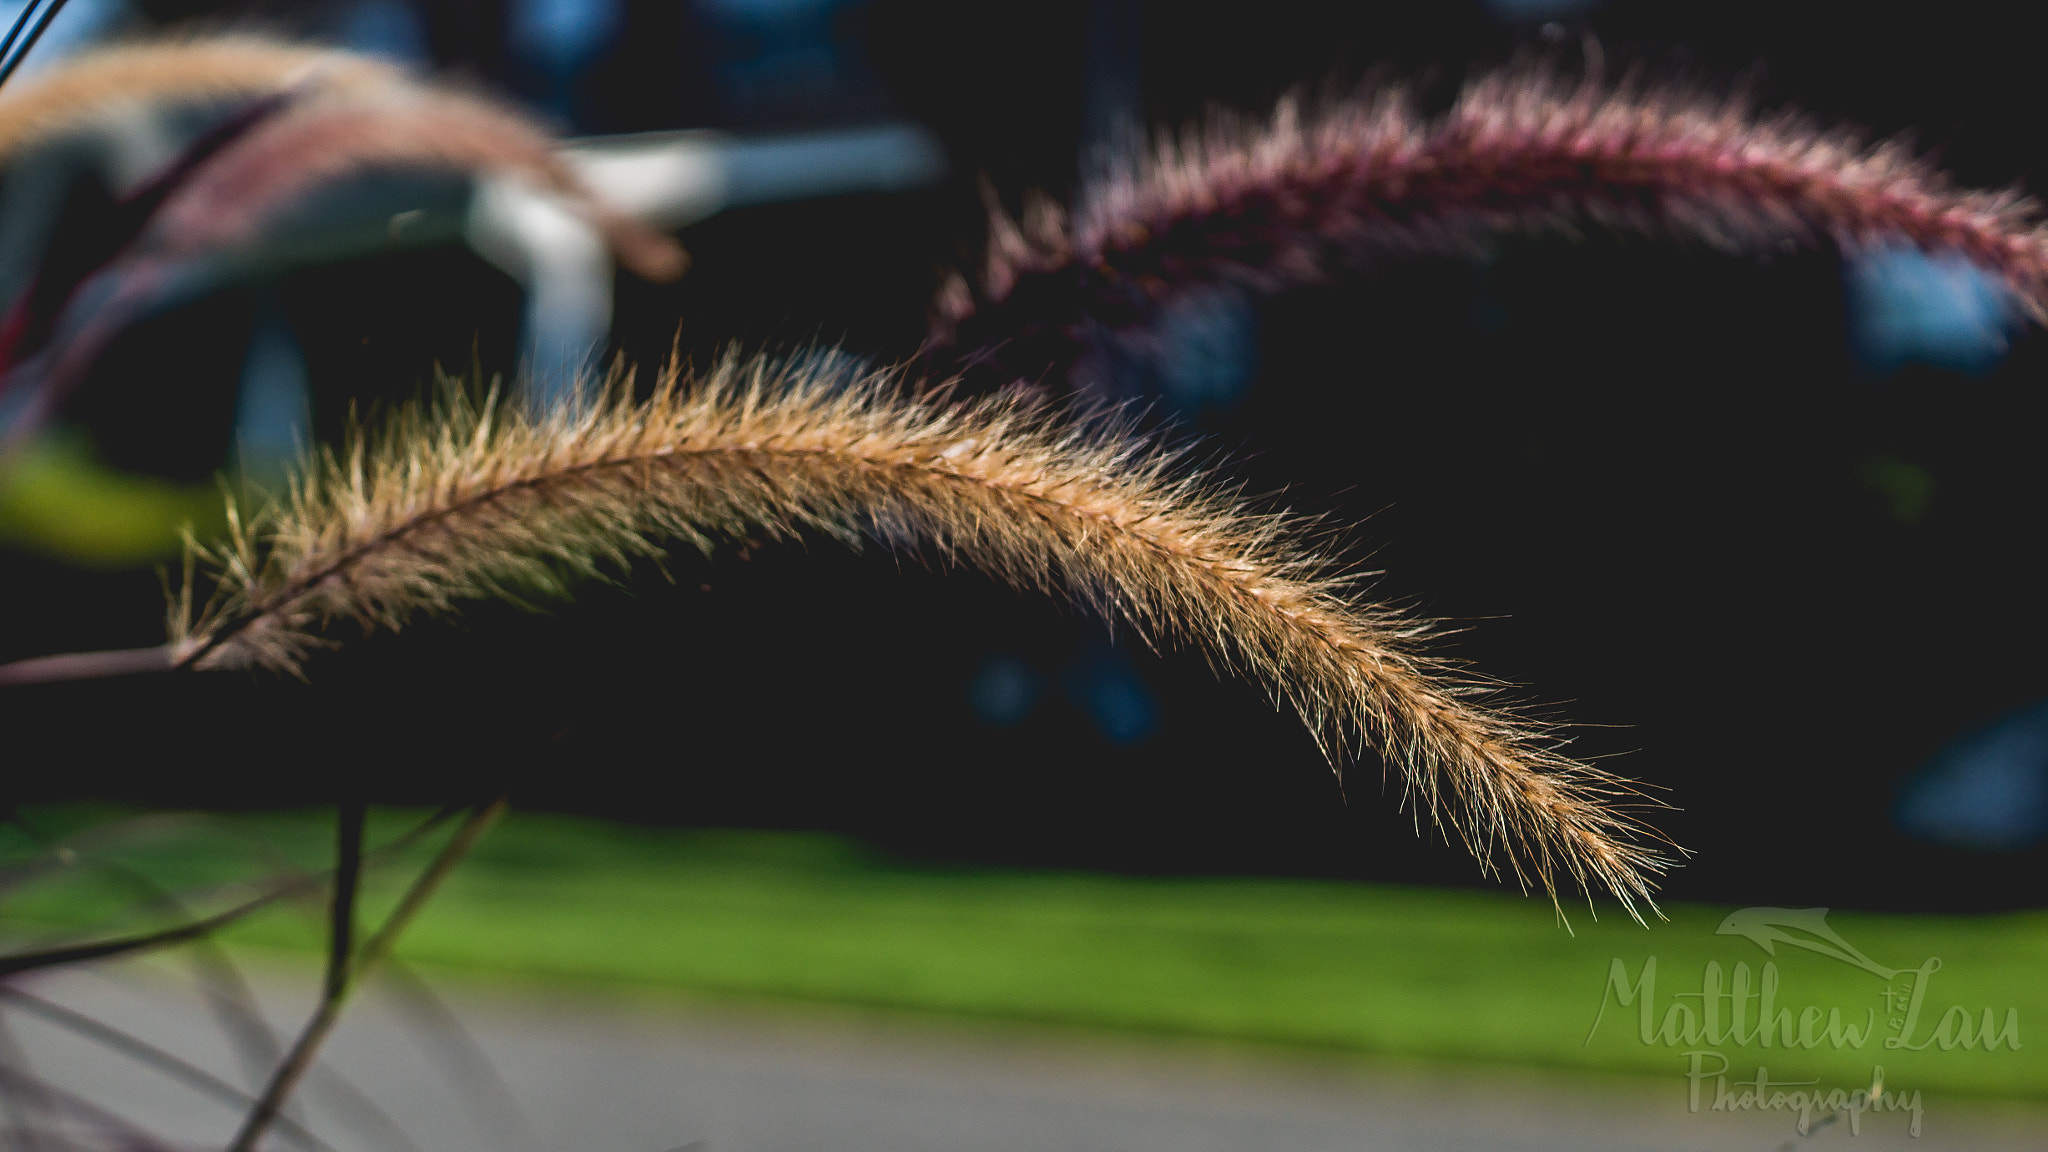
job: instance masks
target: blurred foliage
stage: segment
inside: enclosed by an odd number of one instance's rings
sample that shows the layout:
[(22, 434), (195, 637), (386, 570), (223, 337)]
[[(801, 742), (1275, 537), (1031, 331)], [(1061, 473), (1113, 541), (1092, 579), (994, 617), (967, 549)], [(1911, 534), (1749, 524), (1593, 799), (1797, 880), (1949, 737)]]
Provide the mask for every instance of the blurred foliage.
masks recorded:
[(29, 548), (85, 567), (116, 568), (162, 561), (179, 555), (181, 526), (204, 538), (210, 538), (226, 525), (221, 488), (213, 484), (186, 484), (154, 476), (112, 470), (99, 461), (85, 437), (72, 431), (49, 435), (24, 450), (0, 472), (0, 544)]

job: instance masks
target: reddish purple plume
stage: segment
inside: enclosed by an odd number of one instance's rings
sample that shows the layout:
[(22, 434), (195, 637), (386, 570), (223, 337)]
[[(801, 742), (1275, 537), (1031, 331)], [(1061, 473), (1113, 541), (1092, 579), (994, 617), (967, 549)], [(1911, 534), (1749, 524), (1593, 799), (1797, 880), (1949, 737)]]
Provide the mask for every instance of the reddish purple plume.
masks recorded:
[(42, 350), (51, 337), (55, 323), (86, 281), (113, 263), (134, 245), (164, 202), (177, 193), (208, 160), (285, 108), (296, 94), (287, 90), (252, 100), (203, 133), (147, 181), (121, 197), (92, 227), (59, 228), (28, 284), (0, 319), (0, 397), (20, 381), (8, 372)]
[(1419, 116), (1398, 89), (1312, 112), (1290, 99), (1262, 126), (1227, 121), (1157, 143), (1156, 151), (1088, 190), (1074, 221), (1049, 204), (1034, 205), (1021, 224), (994, 211), (986, 265), (977, 283), (957, 278), (940, 294), (926, 355), (935, 365), (1028, 380), (1060, 375), (1090, 348), (1092, 332), (1143, 326), (1171, 294), (1193, 286), (1223, 284), (1263, 293), (1322, 280), (1339, 268), (1383, 255), (1473, 252), (1502, 232), (1567, 231), (1587, 223), (1702, 241), (1737, 252), (1830, 241), (1849, 249), (1902, 240), (1929, 251), (1957, 251), (2004, 281), (2021, 310), (2048, 319), (2048, 243), (2038, 203), (2017, 192), (1963, 191), (1897, 141), (1870, 145), (1849, 133), (1819, 129), (1791, 115), (1761, 117), (1738, 101), (1631, 84), (1569, 83), (1542, 69), (1516, 68), (1468, 84), (1450, 111), (1432, 120)]

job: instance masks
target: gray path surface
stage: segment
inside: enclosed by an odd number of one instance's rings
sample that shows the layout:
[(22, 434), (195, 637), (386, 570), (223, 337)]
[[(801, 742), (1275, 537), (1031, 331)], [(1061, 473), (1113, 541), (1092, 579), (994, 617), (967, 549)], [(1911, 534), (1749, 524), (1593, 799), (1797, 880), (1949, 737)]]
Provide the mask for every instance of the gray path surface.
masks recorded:
[[(296, 1116), (339, 1152), (416, 1148), (434, 1152), (667, 1152), (688, 1145), (705, 1152), (1308, 1152), (1395, 1149), (1571, 1150), (2040, 1149), (2048, 1146), (2048, 1113), (1929, 1100), (1922, 1139), (1908, 1138), (1902, 1116), (1867, 1117), (1860, 1137), (1837, 1126), (1795, 1143), (1789, 1114), (1688, 1114), (1681, 1081), (1641, 1083), (1506, 1072), (1432, 1071), (1387, 1064), (1029, 1029), (913, 1020), (831, 1009), (737, 1008), (432, 981), (464, 1027), (453, 1031), (399, 981), (376, 980), (344, 1018)], [(220, 1148), (232, 1132), (236, 1114), (185, 1085), (38, 1019), (16, 1003), (3, 1010), (12, 1053), (0, 1046), (0, 1063), (26, 1061), (40, 1077), (187, 1145)], [(49, 974), (24, 987), (181, 1055), (244, 1089), (253, 1082), (189, 973), (159, 961)], [(261, 1005), (281, 1033), (296, 1027), (311, 1003), (314, 973), (265, 967), (253, 981)], [(462, 1055), (464, 1031), (497, 1067), (501, 1088)]]

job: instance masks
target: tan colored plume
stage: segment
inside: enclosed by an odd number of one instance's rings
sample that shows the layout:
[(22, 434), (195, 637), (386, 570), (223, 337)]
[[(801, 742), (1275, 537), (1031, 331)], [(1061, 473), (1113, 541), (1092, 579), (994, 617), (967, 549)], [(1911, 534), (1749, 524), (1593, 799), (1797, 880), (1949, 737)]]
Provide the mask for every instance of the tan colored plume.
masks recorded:
[(600, 571), (680, 537), (702, 549), (741, 534), (820, 532), (855, 546), (873, 539), (981, 570), (1020, 588), (1060, 593), (1135, 628), (1149, 643), (1187, 645), (1260, 683), (1301, 715), (1335, 764), (1369, 744), (1400, 772), (1421, 806), (1458, 832), (1487, 867), (1502, 853), (1519, 881), (1609, 888), (1635, 914), (1666, 863), (1617, 806), (1637, 794), (1624, 782), (1559, 755), (1543, 731), (1480, 703), (1475, 689), (1414, 649), (1425, 627), (1361, 600), (1291, 517), (1252, 511), (1209, 479), (1185, 471), (1174, 453), (1013, 397), (951, 406), (907, 398), (892, 373), (853, 380), (731, 358), (700, 379), (669, 372), (650, 399), (636, 404), (619, 389), (581, 413), (535, 416), (452, 392), (436, 408), (401, 412), (376, 438), (359, 437), (309, 470), (279, 507), (202, 553), (221, 583), (203, 611), (174, 607), (168, 664), (193, 670), (255, 666), (293, 672), (338, 620), (394, 630), (415, 614)]
[(405, 82), (404, 72), (375, 58), (322, 47), (288, 43), (252, 35), (228, 35), (113, 45), (84, 52), (37, 74), (16, 78), (0, 95), (0, 162), (22, 148), (54, 137), (98, 117), (125, 108), (163, 103), (194, 103), (263, 95), (307, 82), (334, 91), (365, 91)]

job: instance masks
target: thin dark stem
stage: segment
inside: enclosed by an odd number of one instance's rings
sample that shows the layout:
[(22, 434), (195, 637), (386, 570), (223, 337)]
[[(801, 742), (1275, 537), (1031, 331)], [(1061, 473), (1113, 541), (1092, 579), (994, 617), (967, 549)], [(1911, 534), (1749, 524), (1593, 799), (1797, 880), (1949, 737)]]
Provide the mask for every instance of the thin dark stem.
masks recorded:
[[(240, 1108), (253, 1103), (253, 1096), (192, 1064), (134, 1036), (77, 1011), (11, 987), (0, 985), (0, 995), (22, 1011), (117, 1051), (231, 1107)], [(330, 1146), (290, 1119), (281, 1119), (279, 1128), (294, 1141), (309, 1148), (332, 1150)]]
[(250, 900), (214, 915), (155, 932), (29, 953), (0, 957), (0, 978), (34, 969), (106, 958), (167, 946), (204, 936), (277, 902), (324, 886), (324, 877), (308, 876), (284, 882)]
[[(204, 991), (224, 1032), (234, 1041), (246, 1077), (260, 1085), (267, 1080), (283, 1053), (284, 1047), (256, 1007), (253, 991), (216, 940), (200, 939), (192, 955)], [(339, 1112), (347, 1112), (365, 1128), (375, 1128), (389, 1146), (404, 1152), (423, 1152), (404, 1130), (341, 1073), (329, 1068), (315, 1070), (308, 1080), (307, 1091), (320, 1090)], [(241, 1100), (244, 1105), (253, 1103), (254, 1096), (243, 1092)]]
[[(260, 1083), (281, 1054), (281, 1045), (256, 1006), (253, 992), (217, 941), (207, 936), (193, 940), (192, 962), (200, 989), (250, 1080)], [(169, 909), (180, 919), (190, 919), (191, 911), (179, 898), (134, 867), (101, 857), (92, 863), (140, 893), (153, 905)], [(61, 846), (17, 811), (10, 811), (4, 818), (45, 848), (44, 860), (59, 867), (68, 850), (76, 860), (78, 847), (90, 844), (92, 836), (75, 837)], [(227, 1090), (235, 1096), (230, 1105), (239, 1108), (253, 1100), (249, 1093), (229, 1085)], [(0, 983), (0, 994), (27, 995)], [(136, 821), (121, 821), (113, 828), (134, 828)], [(148, 819), (159, 825), (167, 819), (159, 815)], [(110, 829), (104, 825), (93, 831), (104, 833)], [(51, 1005), (54, 1011), (69, 1012), (59, 1006)], [(84, 1017), (89, 1025), (105, 1027)]]
[[(48, 1148), (74, 1148), (78, 1146), (65, 1119), (67, 1113), (110, 1133), (118, 1133), (120, 1147), (131, 1152), (157, 1152), (169, 1146), (138, 1125), (82, 1097), (51, 1084), (34, 1074), (6, 1024), (0, 1023), (0, 1090), (0, 1100), (6, 1101), (13, 1124), (4, 1147), (33, 1152)], [(47, 1135), (57, 1141), (54, 1145), (44, 1139)]]
[(26, 1055), (5, 1020), (0, 1018), (0, 1074), (13, 1074), (14, 1078), (0, 1076), (0, 1098), (8, 1123), (7, 1131), (0, 1132), (5, 1147), (19, 1149), (23, 1152), (41, 1152), (45, 1145), (38, 1125), (54, 1115), (55, 1108), (42, 1082), (32, 1074)]
[(354, 931), (356, 898), (362, 867), (362, 853), (366, 808), (362, 800), (345, 800), (340, 804), (337, 819), (337, 847), (334, 892), (331, 907), (330, 946), (323, 993), (324, 998), (338, 999), (349, 982)]
[[(354, 975), (370, 971), (392, 948), (400, 936), (448, 874), (506, 809), (508, 801), (502, 799), (474, 810), (435, 859), (418, 876), (374, 936), (365, 943), (354, 967)], [(251, 1152), (313, 1063), (319, 1049), (337, 1021), (352, 984), (347, 981), (331, 986), (249, 1115), (227, 1152)]]
[(245, 1079), (259, 1083), (281, 1054), (282, 1044), (262, 1016), (253, 992), (241, 972), (217, 941), (200, 938), (190, 955), (195, 981), (214, 1018), (233, 1049)]
[[(51, 835), (28, 820), (16, 809), (0, 817), (45, 849), (40, 856), (0, 872), (0, 893), (84, 861), (111, 874), (155, 906), (181, 911), (174, 896), (133, 867), (116, 863), (99, 854), (106, 845), (121, 843), (124, 837), (160, 834), (218, 821), (199, 813), (156, 813), (122, 818), (61, 837)], [(295, 866), (259, 835), (230, 824), (229, 830), (239, 832), (284, 873), (298, 874)]]
[[(385, 1152), (426, 1152), (388, 1112), (331, 1066), (316, 1066), (308, 1070), (303, 1091), (307, 1095), (319, 1092), (329, 1110), (355, 1131), (380, 1142)], [(295, 1101), (287, 1101), (285, 1106), (288, 1110)]]
[(5, 60), (28, 25), (35, 17), (40, 0), (30, 0), (24, 7), (22, 13), (17, 17), (9, 29), (4, 39), (0, 39), (0, 60)]
[(113, 677), (124, 675), (173, 671), (175, 666), (171, 649), (167, 646), (61, 654), (29, 658), (0, 665), (0, 687)]
[[(43, 1110), (54, 1118), (66, 1112), (85, 1120), (104, 1131), (120, 1134), (119, 1147), (137, 1152), (155, 1152), (169, 1148), (168, 1144), (133, 1122), (74, 1093), (55, 1087), (24, 1071), (0, 1063), (0, 1088), (15, 1089), (38, 1096)], [(33, 1136), (34, 1130), (18, 1130), (14, 1136)], [(16, 1144), (9, 1147), (42, 1147), (38, 1144)]]
[[(327, 885), (328, 877), (317, 874), (292, 878), (249, 900), (215, 915), (151, 933), (0, 957), (0, 978), (35, 969), (138, 952), (163, 947), (202, 937), (281, 900), (315, 891)], [(460, 809), (452, 807), (440, 811), (377, 852), (378, 857), (399, 853)]]
[(28, 32), (17, 53), (0, 65), (0, 85), (4, 85), (19, 67), (65, 4), (66, 0), (51, 0), (37, 22)]
[(382, 967), (382, 977), (403, 999), (405, 1009), (399, 1019), (418, 1031), (420, 1041), (435, 1048), (454, 1079), (460, 1079), (473, 1119), (486, 1130), (500, 1148), (515, 1147), (538, 1151), (544, 1144), (510, 1085), (462, 1020), (409, 965), (390, 957)]

